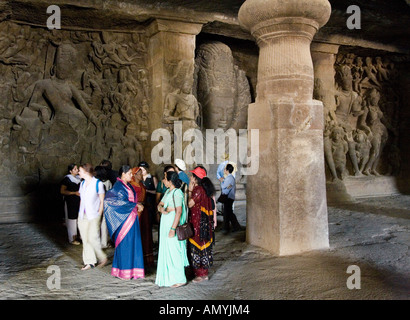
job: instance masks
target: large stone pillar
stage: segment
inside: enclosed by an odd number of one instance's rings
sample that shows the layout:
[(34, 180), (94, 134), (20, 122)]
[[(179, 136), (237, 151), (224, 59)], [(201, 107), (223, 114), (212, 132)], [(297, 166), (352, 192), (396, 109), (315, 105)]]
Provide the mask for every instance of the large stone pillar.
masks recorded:
[(313, 100), (314, 75), (310, 47), (314, 35), (320, 27), (324, 25), (330, 17), (331, 8), (328, 0), (247, 0), (239, 10), (239, 21), (255, 38), (260, 49), (258, 69), (257, 97), (255, 103), (249, 106), (248, 121), (248, 129), (259, 129), (260, 145), (259, 171), (256, 175), (248, 177), (247, 192), (247, 241), (251, 244), (262, 247), (278, 255), (288, 255), (316, 249), (329, 247), (323, 147), (323, 104), (319, 101)]
[[(167, 94), (177, 89), (181, 88), (184, 78), (188, 77), (193, 78), (195, 52), (196, 36), (201, 30), (203, 24), (191, 23), (161, 19), (156, 19), (147, 27), (147, 34), (149, 38), (148, 50), (149, 54), (148, 67), (148, 71), (151, 78), (152, 88), (151, 94), (150, 131), (163, 127), (163, 120), (164, 104)], [(159, 142), (151, 142), (151, 149)], [(150, 153), (145, 159), (150, 159)]]

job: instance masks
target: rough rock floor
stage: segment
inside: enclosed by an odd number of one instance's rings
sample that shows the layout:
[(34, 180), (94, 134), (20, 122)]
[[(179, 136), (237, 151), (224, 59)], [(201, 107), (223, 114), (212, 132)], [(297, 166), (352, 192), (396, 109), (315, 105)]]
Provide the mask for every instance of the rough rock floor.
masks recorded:
[[(191, 282), (180, 288), (161, 288), (155, 285), (155, 270), (149, 271), (145, 279), (125, 281), (110, 276), (111, 265), (82, 272), (82, 246), (67, 245), (65, 227), (58, 223), (43, 224), (25, 223), (0, 225), (0, 299), (32, 299), (36, 300), (119, 299), (157, 300), (164, 299), (233, 300), (332, 299), (395, 299), (408, 300), (410, 289), (410, 259), (409, 255), (410, 233), (410, 196), (401, 195), (388, 197), (359, 200), (355, 203), (328, 207), (330, 248), (292, 256), (278, 257), (245, 242), (245, 230), (224, 235), (217, 228), (214, 264), (210, 272), (210, 280), (197, 284)], [(348, 279), (352, 274), (347, 273), (347, 269), (351, 264), (360, 267), (360, 289), (347, 288)], [(58, 266), (61, 276), (60, 289), (49, 289), (46, 282), (54, 272), (47, 272), (48, 266)], [(236, 206), (235, 211), (242, 226), (246, 225), (245, 206)], [(111, 263), (114, 249), (106, 249)], [(222, 216), (217, 219), (222, 225)], [(158, 236), (155, 230), (154, 239)]]

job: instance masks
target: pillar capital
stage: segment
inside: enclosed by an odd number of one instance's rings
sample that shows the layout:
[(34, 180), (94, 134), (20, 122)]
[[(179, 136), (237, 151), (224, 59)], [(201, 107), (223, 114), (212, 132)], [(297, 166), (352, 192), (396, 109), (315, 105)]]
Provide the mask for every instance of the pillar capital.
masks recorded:
[(312, 42), (311, 47), (312, 54), (313, 53), (324, 53), (336, 55), (338, 53), (340, 45), (334, 44), (324, 43), (316, 42)]
[(286, 1), (276, 0), (247, 0), (241, 7), (238, 14), (239, 21), (242, 27), (250, 31), (253, 36), (259, 41), (267, 37), (277, 36), (289, 32), (305, 32), (307, 36), (312, 37), (320, 27), (327, 23), (331, 13), (331, 8), (330, 3), (326, 0), (290, 0)]
[(160, 32), (170, 32), (174, 33), (191, 35), (195, 35), (199, 34), (202, 28), (202, 24), (186, 22), (174, 20), (162, 19), (156, 19), (151, 22), (147, 29), (147, 34), (149, 38), (156, 34)]
[(312, 40), (318, 29), (328, 21), (331, 11), (331, 7), (328, 0), (247, 0), (241, 7), (238, 14), (238, 18), (241, 26), (249, 30), (255, 38), (260, 49), (258, 72), (257, 99), (266, 99), (268, 95), (274, 94), (285, 95), (299, 101), (311, 101), (313, 93), (313, 68), (310, 47)]

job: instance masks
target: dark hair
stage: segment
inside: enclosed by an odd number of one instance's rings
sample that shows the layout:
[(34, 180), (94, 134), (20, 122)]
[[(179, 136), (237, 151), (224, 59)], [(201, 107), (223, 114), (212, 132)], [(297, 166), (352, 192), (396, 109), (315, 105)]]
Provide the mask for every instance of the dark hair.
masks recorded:
[(201, 181), (201, 184), (200, 184), (204, 189), (206, 193), (207, 196), (211, 198), (213, 196), (216, 194), (216, 190), (213, 183), (212, 182), (208, 177), (204, 177)]
[(121, 179), (121, 177), (123, 173), (127, 173), (128, 171), (132, 169), (129, 165), (122, 165), (119, 170), (118, 175)]
[(230, 173), (232, 173), (234, 171), (234, 167), (232, 165), (228, 163), (226, 166), (226, 170)]
[(103, 166), (98, 166), (94, 168), (95, 172), (95, 177), (100, 180), (104, 182), (107, 180), (108, 180), (108, 175), (107, 168)]
[(169, 171), (171, 172), (167, 172), (166, 175), (167, 180), (171, 182), (175, 187), (179, 189), (181, 187), (182, 183), (182, 181), (179, 177), (178, 173), (174, 171)]
[(101, 161), (100, 166), (106, 167), (108, 170), (112, 170), (112, 165), (110, 161), (105, 159)]
[(141, 161), (140, 163), (139, 161), (138, 167), (143, 167), (147, 169), (149, 169), (149, 164), (145, 161)]
[(83, 171), (85, 171), (90, 174), (93, 175), (94, 175), (94, 169), (92, 165), (93, 164), (87, 163), (81, 165), (79, 166), (85, 170)]
[(169, 171), (170, 169), (174, 169), (175, 171), (175, 167), (172, 165), (168, 165), (164, 167), (164, 171), (163, 172), (165, 173)]
[(68, 171), (69, 174), (71, 170), (72, 171), (76, 165), (77, 164), (73, 163), (69, 165), (68, 165), (67, 169)]

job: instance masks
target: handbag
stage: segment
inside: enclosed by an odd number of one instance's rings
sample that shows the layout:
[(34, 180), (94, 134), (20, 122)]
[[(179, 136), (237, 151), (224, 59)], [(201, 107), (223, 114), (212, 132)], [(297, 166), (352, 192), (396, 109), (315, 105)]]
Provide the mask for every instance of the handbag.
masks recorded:
[[(188, 222), (185, 223), (185, 224), (177, 226), (176, 229), (176, 233), (178, 240), (182, 241), (185, 240), (186, 240), (194, 236), (194, 231), (192, 223)], [(175, 206), (174, 193), (173, 196), (174, 208), (176, 208)]]
[(177, 226), (176, 231), (177, 236), (180, 241), (186, 240), (194, 236), (194, 232), (193, 227), (191, 223), (188, 222), (184, 224)]
[(221, 192), (221, 194), (217, 200), (217, 202), (224, 203), (226, 203), (228, 199), (228, 195), (226, 194), (222, 194)]

